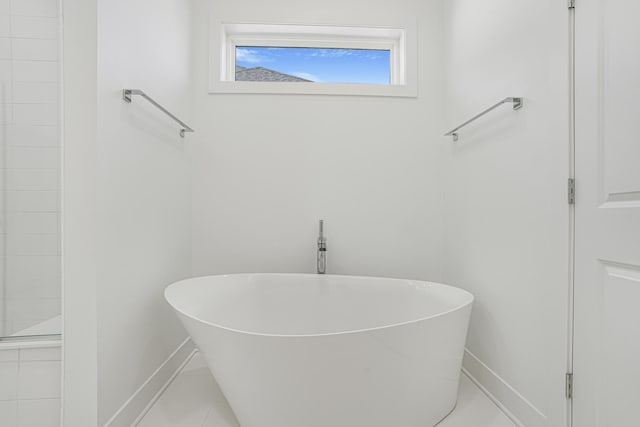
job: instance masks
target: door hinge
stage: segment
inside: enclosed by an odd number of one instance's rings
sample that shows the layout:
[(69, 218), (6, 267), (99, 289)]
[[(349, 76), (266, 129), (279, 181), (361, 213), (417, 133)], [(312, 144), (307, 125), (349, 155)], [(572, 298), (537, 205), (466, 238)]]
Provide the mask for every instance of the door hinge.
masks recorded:
[(575, 7), (575, 0), (568, 0), (568, 8), (570, 9), (574, 9)]
[(569, 177), (568, 182), (568, 202), (571, 206), (575, 204), (575, 179)]
[(566, 399), (572, 399), (573, 395), (573, 373), (566, 373), (565, 384), (565, 393)]

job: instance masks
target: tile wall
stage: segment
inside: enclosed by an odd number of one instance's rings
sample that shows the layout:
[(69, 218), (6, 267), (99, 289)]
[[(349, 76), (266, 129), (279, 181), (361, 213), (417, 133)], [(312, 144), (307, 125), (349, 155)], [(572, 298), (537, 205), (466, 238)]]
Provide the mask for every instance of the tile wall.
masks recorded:
[(0, 274), (0, 335), (10, 335), (60, 314), (60, 256), (59, 219), (60, 110), (59, 35), (58, 0), (0, 0), (0, 190)]
[(60, 423), (60, 406), (61, 386), (60, 382), (61, 358), (60, 344), (46, 347), (0, 349), (0, 425), (4, 427), (58, 427)]

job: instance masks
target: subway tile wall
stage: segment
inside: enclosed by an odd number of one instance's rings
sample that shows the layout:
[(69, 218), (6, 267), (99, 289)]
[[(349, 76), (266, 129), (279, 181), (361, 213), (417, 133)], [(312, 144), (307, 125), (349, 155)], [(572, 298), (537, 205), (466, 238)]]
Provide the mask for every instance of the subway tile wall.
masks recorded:
[(59, 427), (60, 423), (61, 372), (61, 353), (59, 344), (45, 347), (19, 348), (0, 349), (0, 426), (5, 427)]
[[(60, 76), (59, 69), (60, 49), (59, 0), (0, 0), (0, 256), (0, 335), (10, 335), (54, 317), (60, 313), (60, 211), (59, 200), (60, 178)], [(0, 413), (7, 409), (0, 404)]]

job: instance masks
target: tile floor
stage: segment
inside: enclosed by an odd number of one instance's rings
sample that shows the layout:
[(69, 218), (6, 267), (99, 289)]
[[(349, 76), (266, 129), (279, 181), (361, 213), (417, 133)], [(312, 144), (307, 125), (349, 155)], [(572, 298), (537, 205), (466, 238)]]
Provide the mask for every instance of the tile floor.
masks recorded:
[[(173, 381), (136, 427), (240, 427), (214, 379), (210, 373), (202, 357), (197, 352), (191, 360)], [(509, 419), (466, 376), (462, 374), (458, 403), (455, 410), (444, 420), (437, 427), (516, 427)]]

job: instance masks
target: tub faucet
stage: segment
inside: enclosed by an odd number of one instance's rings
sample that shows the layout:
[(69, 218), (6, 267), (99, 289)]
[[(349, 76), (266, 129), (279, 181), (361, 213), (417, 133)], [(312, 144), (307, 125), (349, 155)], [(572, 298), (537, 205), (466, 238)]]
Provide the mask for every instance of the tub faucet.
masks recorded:
[(323, 220), (319, 220), (319, 234), (317, 242), (318, 247), (317, 254), (317, 274), (325, 274), (326, 270), (326, 239), (323, 234)]

